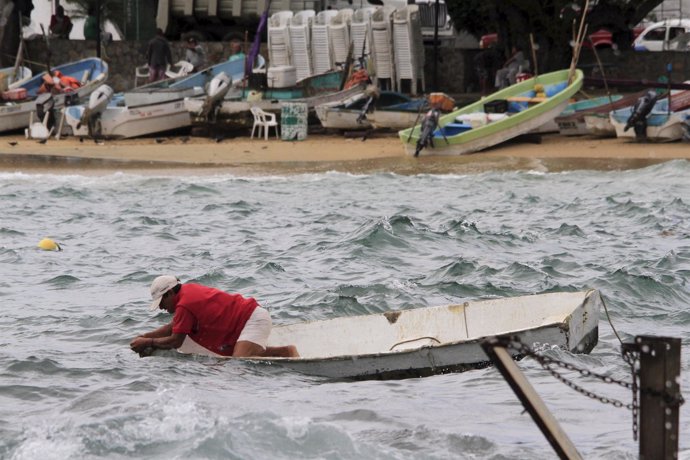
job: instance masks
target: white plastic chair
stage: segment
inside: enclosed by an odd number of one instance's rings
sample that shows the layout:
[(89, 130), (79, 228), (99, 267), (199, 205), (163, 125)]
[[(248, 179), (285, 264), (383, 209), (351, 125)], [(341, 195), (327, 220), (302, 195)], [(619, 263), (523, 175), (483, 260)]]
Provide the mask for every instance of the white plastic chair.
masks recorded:
[(254, 124), (252, 130), (251, 138), (253, 139), (257, 126), (258, 128), (258, 137), (261, 137), (262, 128), (264, 131), (265, 140), (268, 140), (269, 130), (270, 126), (275, 128), (276, 139), (279, 139), (278, 128), (278, 123), (276, 119), (276, 115), (272, 113), (268, 113), (257, 107), (253, 107), (250, 109), (254, 119)]
[(149, 74), (149, 70), (148, 65), (142, 65), (144, 66), (139, 66), (135, 67), (135, 77), (134, 86), (137, 87), (139, 79), (143, 79), (145, 82), (148, 80)]
[(193, 71), (194, 67), (191, 63), (187, 61), (182, 60), (168, 67), (165, 73), (166, 77), (171, 78), (176, 78), (188, 75)]

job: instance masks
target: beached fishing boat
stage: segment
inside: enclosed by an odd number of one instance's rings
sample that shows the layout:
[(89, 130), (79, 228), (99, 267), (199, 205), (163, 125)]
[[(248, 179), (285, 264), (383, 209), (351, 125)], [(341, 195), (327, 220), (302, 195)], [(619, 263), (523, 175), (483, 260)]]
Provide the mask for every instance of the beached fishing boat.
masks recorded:
[(559, 133), (566, 136), (572, 136), (585, 135), (589, 133), (583, 117), (589, 114), (600, 112), (604, 113), (615, 109), (613, 104), (617, 101), (622, 99), (623, 95), (613, 95), (594, 98), (585, 99), (568, 104), (566, 108), (560, 115), (555, 118)]
[[(320, 104), (336, 101), (362, 94), (366, 85), (365, 83), (354, 84), (341, 90), (343, 75), (342, 71), (337, 70), (311, 76), (299, 81), (293, 86), (278, 88), (261, 87), (257, 88), (250, 87), (231, 90), (218, 105), (213, 114), (213, 121), (231, 125), (244, 126), (251, 118), (250, 110), (254, 107), (269, 113), (280, 114), (283, 107), (286, 103), (306, 103), (308, 111), (313, 111), (314, 107)], [(185, 106), (189, 112), (195, 125), (204, 125), (210, 120), (204, 115), (203, 100), (188, 98), (185, 102)]]
[[(129, 138), (148, 135), (191, 126), (191, 119), (184, 105), (184, 98), (206, 96), (206, 88), (212, 79), (222, 74), (229, 76), (228, 83), (242, 81), (244, 77), (244, 60), (236, 60), (223, 62), (191, 75), (173, 80), (166, 80), (142, 86), (126, 92), (113, 95), (112, 92), (103, 97), (109, 97), (108, 105), (101, 105), (100, 110), (95, 110), (87, 104), (67, 108), (65, 118), (67, 124), (71, 129), (73, 135), (110, 138)], [(265, 62), (261, 58), (260, 63)]]
[[(457, 304), (390, 311), (374, 314), (300, 323), (274, 327), (269, 338), (269, 346), (295, 344), (300, 354), (300, 358), (240, 358), (245, 361), (282, 366), (302, 373), (339, 379), (407, 378), (471, 369), (488, 366), (488, 360), (479, 343), (485, 338), (495, 336), (516, 336), (527, 345), (542, 347), (558, 347), (575, 353), (589, 353), (598, 342), (598, 321), (602, 300), (598, 291), (590, 290), (585, 292), (551, 293), (519, 297), (462, 302)], [(187, 338), (178, 351), (222, 358)]]
[[(672, 91), (670, 101), (668, 97), (656, 101), (651, 111), (646, 117), (646, 140), (654, 142), (670, 142), (682, 139), (684, 135), (686, 118), (690, 115), (690, 91)], [(634, 126), (628, 126), (628, 121), (636, 109), (636, 105), (611, 112), (609, 116), (611, 124), (615, 129), (617, 137), (632, 139), (636, 138)]]
[(0, 69), (0, 78), (4, 78), (4, 83), (0, 82), (0, 86), (7, 89), (11, 89), (19, 86), (30, 79), (32, 76), (32, 72), (29, 68), (21, 66), (13, 67), (9, 67)]
[[(432, 136), (428, 147), (423, 150), (424, 155), (459, 155), (483, 150), (532, 131), (552, 120), (566, 108), (570, 98), (582, 87), (583, 73), (577, 69), (569, 82), (570, 71), (561, 70), (526, 80), (499, 91), (474, 103), (439, 118), (438, 127), (428, 133)], [(424, 142), (422, 124), (399, 132), (399, 136), (407, 152), (411, 155), (418, 154), (417, 144), (420, 139)]]
[[(51, 70), (53, 76), (61, 75), (65, 78), (76, 80), (79, 87), (53, 94), (54, 109), (59, 109), (65, 105), (65, 98), (70, 97), (70, 103), (84, 99), (107, 79), (108, 73), (108, 65), (99, 58), (88, 58), (82, 60), (54, 67)], [(20, 98), (13, 100), (6, 100), (0, 103), (0, 132), (22, 129), (29, 126), (31, 113), (36, 110), (36, 99), (48, 76), (46, 72), (42, 72), (16, 87), (14, 91), (22, 90)]]
[(346, 130), (375, 129), (390, 128), (398, 130), (414, 125), (421, 113), (429, 109), (428, 101), (424, 98), (414, 99), (395, 91), (370, 91), (342, 101), (318, 105), (315, 109), (316, 114), (323, 128)]

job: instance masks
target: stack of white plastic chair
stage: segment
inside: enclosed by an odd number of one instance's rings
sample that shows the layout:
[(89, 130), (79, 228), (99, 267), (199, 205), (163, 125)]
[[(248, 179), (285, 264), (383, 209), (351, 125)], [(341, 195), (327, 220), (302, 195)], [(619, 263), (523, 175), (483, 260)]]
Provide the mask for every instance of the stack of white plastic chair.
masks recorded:
[(288, 27), (291, 19), (293, 15), (293, 11), (280, 11), (270, 16), (268, 23), (268, 41), (269, 63), (270, 67), (287, 66), (291, 65), (289, 32)]
[(424, 92), (424, 74), (423, 70), (424, 58), (424, 52), (419, 9), (418, 5), (409, 5), (399, 8), (394, 14), (393, 25), (395, 68), (398, 90), (401, 91), (402, 85), (402, 80), (410, 80), (410, 93), (415, 96), (419, 90), (418, 86), (421, 79), (421, 91)]
[(338, 13), (331, 21), (329, 25), (329, 40), (332, 53), (333, 64), (339, 64), (343, 65), (347, 60), (350, 46), (350, 25), (354, 11), (351, 9), (340, 9)]
[(350, 33), (353, 46), (353, 58), (357, 60), (370, 55), (371, 29), (371, 16), (377, 8), (371, 7), (361, 8), (354, 12), (350, 28)]
[(329, 38), (329, 30), (328, 26), (331, 20), (338, 14), (338, 10), (324, 10), (317, 14), (311, 28), (312, 34), (311, 36), (312, 40), (312, 61), (314, 74), (321, 74), (331, 70), (333, 61)]
[(290, 45), (292, 56), (292, 63), (296, 69), (297, 81), (312, 76), (313, 70), (311, 59), (311, 24), (316, 14), (314, 10), (305, 10), (297, 13), (292, 17), (289, 27)]
[[(371, 17), (371, 44), (373, 60), (379, 87), (383, 88), (389, 86), (391, 90), (395, 90), (395, 71), (392, 34), (392, 16), (395, 10), (394, 8), (387, 6), (377, 8)], [(388, 86), (385, 82), (388, 81)]]

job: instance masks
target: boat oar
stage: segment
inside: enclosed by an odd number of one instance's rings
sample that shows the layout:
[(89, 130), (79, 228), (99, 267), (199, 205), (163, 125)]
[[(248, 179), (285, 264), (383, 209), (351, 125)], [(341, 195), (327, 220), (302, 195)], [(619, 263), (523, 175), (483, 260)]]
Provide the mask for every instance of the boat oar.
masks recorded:
[[(413, 125), (410, 129), (410, 132), (407, 139), (406, 143), (409, 143), (410, 140), (414, 130), (418, 123), (424, 106), (423, 104), (420, 104), (417, 116)], [(421, 128), (420, 126), (420, 130), (421, 132)]]
[(537, 46), (534, 41), (534, 38), (532, 33), (530, 33), (529, 36), (532, 55), (533, 60), (534, 64), (534, 75), (535, 83), (536, 83), (538, 76), (538, 65), (536, 52)]

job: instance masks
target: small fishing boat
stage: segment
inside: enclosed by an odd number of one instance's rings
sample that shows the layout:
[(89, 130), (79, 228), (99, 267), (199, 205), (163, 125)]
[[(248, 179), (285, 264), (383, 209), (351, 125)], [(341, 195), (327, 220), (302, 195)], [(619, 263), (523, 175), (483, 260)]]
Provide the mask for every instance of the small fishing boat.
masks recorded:
[(0, 84), (0, 86), (8, 89), (12, 89), (17, 87), (29, 80), (32, 76), (32, 72), (29, 68), (21, 66), (13, 67), (1, 68), (0, 71), (0, 78), (4, 78), (4, 84)]
[(611, 111), (631, 106), (644, 94), (644, 91), (626, 95), (610, 104), (605, 104), (595, 108), (587, 110), (582, 114), (582, 118), (585, 125), (586, 134), (598, 137), (616, 137), (616, 133), (615, 129), (611, 123), (609, 115)]
[[(489, 361), (481, 347), (481, 340), (494, 336), (517, 336), (522, 342), (535, 347), (557, 347), (576, 353), (589, 353), (598, 342), (598, 322), (602, 299), (598, 291), (550, 293), (518, 297), (462, 302), (457, 304), (390, 311), (374, 314), (299, 323), (273, 327), (267, 346), (296, 345), (300, 358), (239, 358), (244, 361), (280, 366), (306, 374), (338, 379), (377, 379), (418, 377), (485, 367)], [(178, 351), (222, 358), (187, 338)]]
[(398, 130), (414, 125), (419, 118), (429, 107), (428, 101), (424, 98), (414, 99), (396, 91), (375, 91), (367, 92), (347, 99), (343, 101), (319, 105), (315, 107), (315, 111), (323, 128), (346, 130), (375, 129), (390, 128)]
[(614, 110), (613, 104), (624, 97), (621, 95), (613, 95), (611, 96), (605, 96), (580, 100), (569, 104), (561, 114), (555, 118), (559, 133), (566, 136), (575, 136), (589, 134), (584, 119), (585, 115), (595, 113), (599, 110), (606, 111)]
[[(270, 88), (260, 84), (242, 88), (231, 90), (219, 104), (213, 115), (214, 121), (230, 125), (244, 126), (251, 118), (251, 108), (259, 108), (265, 112), (279, 114), (286, 103), (302, 103), (307, 104), (307, 110), (312, 111), (317, 105), (341, 100), (362, 94), (366, 86), (363, 82), (342, 88), (343, 71), (337, 70), (311, 76), (299, 81), (295, 85), (281, 88)], [(187, 98), (185, 102), (185, 108), (190, 112), (194, 125), (204, 125), (210, 120), (204, 115), (203, 101), (199, 99)]]
[[(690, 115), (690, 91), (672, 91), (670, 99), (666, 97), (652, 102), (653, 106), (646, 117), (646, 140), (653, 142), (671, 142), (683, 139), (685, 131), (684, 127), (686, 118)], [(609, 115), (611, 124), (615, 129), (617, 138), (637, 138), (634, 127), (628, 122), (640, 107), (636, 105), (613, 111)]]
[(68, 97), (71, 104), (87, 97), (91, 92), (104, 83), (108, 75), (108, 65), (99, 58), (88, 58), (51, 68), (51, 77), (44, 71), (15, 87), (12, 91), (21, 92), (21, 97), (15, 100), (7, 100), (0, 103), (0, 132), (22, 129), (29, 126), (31, 114), (36, 110), (36, 99), (41, 93), (41, 89), (48, 80), (52, 80), (59, 77), (77, 82), (74, 86), (66, 90), (52, 93), (54, 109), (60, 109), (65, 105), (65, 101)]
[(241, 82), (244, 77), (244, 60), (236, 60), (223, 62), (196, 73), (176, 79), (165, 80), (145, 85), (123, 93), (114, 94), (103, 87), (103, 98), (109, 99), (106, 105), (101, 100), (95, 101), (93, 105), (85, 104), (67, 108), (65, 119), (74, 136), (84, 136), (110, 138), (132, 138), (191, 126), (191, 119), (184, 105), (184, 98), (204, 96), (208, 84), (216, 77), (222, 74), (228, 79), (226, 83)]
[[(428, 132), (430, 142), (422, 138), (423, 124), (399, 132), (399, 136), (408, 154), (417, 156), (419, 152), (418, 143), (431, 146), (423, 151), (428, 155), (459, 155), (483, 150), (532, 131), (551, 121), (567, 107), (569, 100), (582, 87), (583, 75), (579, 69), (572, 73), (567, 70), (561, 70), (522, 81), (451, 113), (441, 116), (438, 120), (436, 128)], [(472, 123), (466, 122), (469, 116)]]

